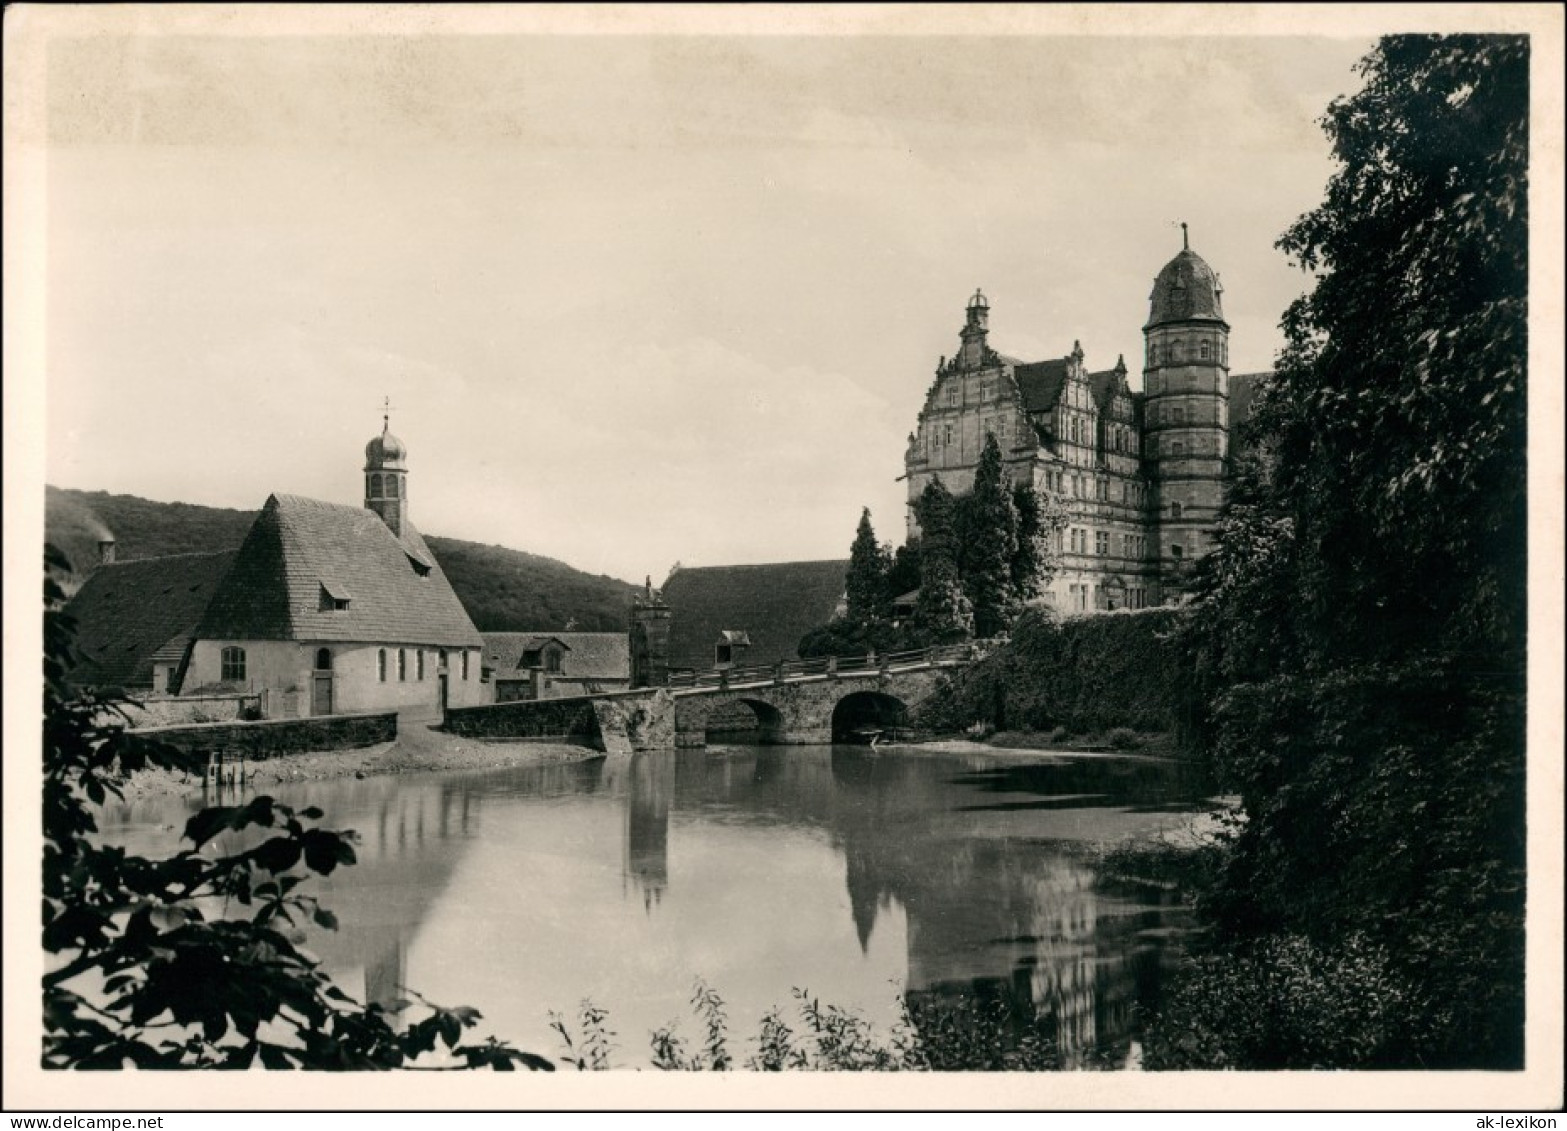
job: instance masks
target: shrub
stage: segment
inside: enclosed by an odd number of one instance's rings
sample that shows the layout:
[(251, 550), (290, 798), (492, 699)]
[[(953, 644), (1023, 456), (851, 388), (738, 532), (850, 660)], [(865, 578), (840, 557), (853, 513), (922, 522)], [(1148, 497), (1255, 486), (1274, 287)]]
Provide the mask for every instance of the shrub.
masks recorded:
[(1112, 749), (1123, 750), (1134, 749), (1141, 746), (1142, 742), (1137, 732), (1128, 727), (1117, 727), (1110, 730), (1106, 738), (1108, 744)]

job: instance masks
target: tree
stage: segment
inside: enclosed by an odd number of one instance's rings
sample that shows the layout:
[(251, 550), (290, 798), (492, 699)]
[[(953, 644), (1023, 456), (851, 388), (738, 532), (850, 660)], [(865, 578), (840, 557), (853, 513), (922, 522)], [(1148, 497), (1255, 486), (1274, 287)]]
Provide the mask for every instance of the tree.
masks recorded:
[(1056, 564), (1054, 545), (1056, 535), (1068, 525), (1070, 514), (1063, 504), (1049, 496), (1041, 496), (1030, 481), (1016, 483), (1012, 490), (1012, 503), (1017, 516), (1016, 548), (1010, 563), (1010, 578), (1014, 599), (1019, 606), (1027, 605), (1041, 593), (1054, 575)]
[(913, 620), (915, 634), (925, 644), (954, 643), (971, 637), (973, 632), (973, 611), (963, 590), (958, 571), (954, 499), (937, 476), (928, 483), (916, 505), (916, 515), (922, 530), (920, 557), (921, 583)]
[(1202, 564), (1187, 644), (1210, 710), (1195, 729), (1246, 813), (1223, 876), (1202, 902), (1223, 936), (1240, 945), (1297, 933), (1325, 948), (1357, 931), (1388, 955), (1388, 976), (1445, 1005), (1426, 1030), (1379, 1054), (1386, 1063), (1431, 1067), (1516, 1067), (1522, 1056), (1525, 539), (1528, 43), (1522, 36), (1388, 36), (1359, 66), (1365, 88), (1332, 104), (1323, 123), (1339, 163), (1322, 204), (1291, 227), (1278, 242), (1317, 282), (1283, 317), (1286, 347), (1255, 407), (1247, 438), (1258, 458), (1241, 466), (1211, 554)]
[(868, 508), (864, 508), (851, 549), (846, 585), (848, 620), (859, 625), (869, 625), (886, 619), (889, 610), (891, 594), (887, 592), (887, 580), (891, 567), (891, 553), (876, 540)]
[(973, 491), (957, 501), (958, 540), (956, 549), (963, 589), (972, 607), (975, 633), (981, 637), (994, 637), (1007, 629), (1021, 606), (1012, 578), (1012, 571), (1018, 550), (1018, 518), (1001, 460), (1000, 448), (993, 434), (988, 434), (976, 470)]
[[(327, 875), (354, 862), (353, 834), (321, 828), (316, 808), (297, 810), (261, 795), (242, 806), (206, 808), (189, 819), (184, 834), (192, 846), (165, 858), (144, 858), (98, 842), (95, 809), (110, 797), (119, 797), (121, 776), (146, 766), (193, 769), (186, 754), (128, 733), (118, 701), (79, 693), (68, 685), (74, 627), (59, 607), (64, 594), (47, 569), (69, 570), (69, 563), (51, 546), (46, 549), (44, 701), (44, 897), (42, 941), (52, 960), (43, 980), (44, 1036), (42, 1063), (47, 1068), (242, 1068), (254, 1066), (359, 1069), (417, 1067), (441, 1045), (453, 1067), (551, 1069), (549, 1061), (496, 1041), (463, 1044), (461, 1034), (481, 1017), (471, 1008), (444, 1009), (418, 1000), (426, 1016), (405, 1028), (394, 1027), (389, 1008), (356, 1003), (289, 939), (292, 928), (307, 920), (333, 930), (337, 921), (301, 888), (311, 872)], [(230, 854), (203, 852), (220, 833), (248, 829), (267, 831), (251, 848)], [(213, 919), (206, 913), (216, 905), (236, 913)]]

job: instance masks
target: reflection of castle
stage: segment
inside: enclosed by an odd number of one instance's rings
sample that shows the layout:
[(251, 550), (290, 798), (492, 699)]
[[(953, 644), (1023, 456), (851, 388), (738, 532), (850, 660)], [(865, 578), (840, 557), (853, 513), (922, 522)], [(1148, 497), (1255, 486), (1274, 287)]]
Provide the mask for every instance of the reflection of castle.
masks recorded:
[[(1156, 906), (1134, 907), (1097, 891), (1093, 872), (1050, 846), (1016, 838), (978, 838), (971, 835), (987, 815), (951, 813), (950, 765), (840, 757), (832, 767), (840, 793), (869, 795), (862, 804), (839, 807), (857, 818), (834, 825), (843, 842), (848, 866), (847, 887), (862, 946), (869, 940), (879, 911), (896, 901), (905, 911), (908, 954), (907, 995), (911, 1003), (936, 1006), (970, 1000), (1002, 1006), (1019, 1026), (1043, 1021), (1052, 1026), (1063, 1065), (1079, 1065), (1096, 1050), (1118, 1060), (1130, 1047), (1133, 1002), (1155, 986), (1160, 947), (1139, 932), (1164, 925), (1170, 911)], [(929, 824), (919, 827), (919, 811), (931, 814)]]
[(659, 754), (639, 754), (632, 757), (629, 769), (623, 868), (625, 878), (641, 892), (645, 908), (650, 911), (661, 899), (668, 885), (668, 841), (670, 806), (674, 787), (675, 767), (672, 758)]

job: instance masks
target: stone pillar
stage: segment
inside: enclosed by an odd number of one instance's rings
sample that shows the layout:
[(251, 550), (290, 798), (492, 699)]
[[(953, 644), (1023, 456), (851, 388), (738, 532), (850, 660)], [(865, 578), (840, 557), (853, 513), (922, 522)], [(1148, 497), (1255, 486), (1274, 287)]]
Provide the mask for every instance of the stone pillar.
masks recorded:
[(669, 641), (671, 625), (671, 612), (660, 591), (654, 590), (648, 578), (643, 593), (633, 596), (630, 628), (631, 688), (667, 686), (669, 681)]

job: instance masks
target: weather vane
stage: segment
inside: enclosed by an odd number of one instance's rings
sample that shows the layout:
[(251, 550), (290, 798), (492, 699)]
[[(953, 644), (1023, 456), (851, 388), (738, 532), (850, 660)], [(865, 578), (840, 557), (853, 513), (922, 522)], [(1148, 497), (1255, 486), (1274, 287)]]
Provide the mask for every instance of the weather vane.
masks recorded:
[(389, 416), (391, 407), (390, 400), (390, 396), (385, 396), (383, 404), (383, 424), (385, 428), (389, 429)]

